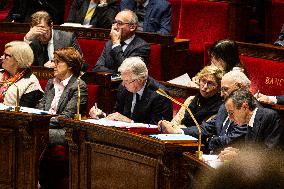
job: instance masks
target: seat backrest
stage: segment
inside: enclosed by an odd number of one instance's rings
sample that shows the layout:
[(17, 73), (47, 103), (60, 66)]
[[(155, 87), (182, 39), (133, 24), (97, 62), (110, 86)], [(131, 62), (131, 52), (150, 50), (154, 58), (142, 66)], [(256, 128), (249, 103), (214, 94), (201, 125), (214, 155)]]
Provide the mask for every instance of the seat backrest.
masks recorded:
[(284, 1), (282, 0), (272, 0), (272, 2), (271, 6), (269, 6), (267, 11), (266, 12), (265, 30), (266, 38), (266, 43), (274, 43), (277, 39), (280, 33), (282, 25), (284, 24)]
[(251, 82), (251, 92), (256, 93), (259, 89), (259, 93), (260, 92), (267, 95), (283, 95), (284, 93), (284, 62), (277, 61), (260, 58), (251, 57), (247, 56), (240, 56), (241, 60), (242, 63)]
[(3, 53), (5, 48), (5, 44), (9, 43), (7, 42), (16, 41), (23, 41), (25, 34), (21, 33), (16, 33), (4, 32), (0, 32), (0, 53)]
[(151, 44), (150, 46), (151, 50), (149, 58), (148, 68), (149, 72), (150, 77), (151, 76), (157, 80), (161, 80), (162, 78), (162, 70), (161, 53), (161, 45), (159, 44)]
[[(0, 10), (0, 22), (5, 20), (9, 13), (9, 12), (13, 6), (14, 4), (14, 0), (7, 0), (7, 1), (3, 8), (1, 9)], [(1, 6), (1, 2), (0, 4)]]
[(172, 30), (171, 34), (175, 36), (177, 35), (178, 31), (180, 16), (181, 0), (169, 0), (170, 5), (171, 3), (172, 13), (172, 17), (171, 21), (172, 25)]
[(80, 47), (83, 53), (83, 58), (84, 56), (85, 62), (89, 65), (88, 67), (88, 71), (92, 71), (92, 70), (96, 64), (96, 63), (100, 56), (103, 50), (106, 40), (88, 39), (78, 39), (78, 43), (80, 44)]
[(65, 4), (64, 17), (64, 21), (66, 22), (68, 18), (71, 8), (71, 7), (73, 0), (65, 0)]
[(180, 14), (179, 27), (177, 36), (178, 38), (189, 39), (191, 40), (190, 44), (190, 48), (194, 51), (202, 51), (204, 46), (204, 42), (213, 42), (219, 39), (228, 37), (229, 33), (229, 2), (213, 2), (207, 1), (185, 0), (181, 0), (181, 7)]

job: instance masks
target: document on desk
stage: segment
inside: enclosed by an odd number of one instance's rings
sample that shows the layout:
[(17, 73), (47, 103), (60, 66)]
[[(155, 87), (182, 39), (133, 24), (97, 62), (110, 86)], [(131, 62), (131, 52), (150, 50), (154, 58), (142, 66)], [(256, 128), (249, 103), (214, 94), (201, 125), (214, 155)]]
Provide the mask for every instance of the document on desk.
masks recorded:
[(184, 74), (171, 80), (167, 81), (167, 82), (178, 85), (187, 86), (188, 86), (188, 84), (191, 80), (191, 79), (187, 73)]
[(104, 118), (96, 120), (97, 119), (93, 119), (81, 120), (83, 121), (100, 125), (107, 126), (112, 126), (122, 128), (154, 128), (158, 128), (157, 125), (146, 124), (142, 123), (130, 123), (119, 121), (115, 121)]
[(216, 169), (217, 168), (221, 166), (221, 164), (222, 166), (224, 162), (222, 162), (219, 158), (218, 160), (218, 155), (209, 155), (203, 154), (202, 157), (204, 162), (210, 166)]
[(150, 135), (150, 137), (151, 137), (165, 141), (171, 141), (172, 143), (176, 142), (179, 143), (184, 142), (186, 143), (188, 141), (194, 141), (194, 142), (198, 140), (198, 139), (189, 135), (181, 134), (157, 134), (153, 135)]
[[(20, 107), (20, 112), (30, 113), (35, 114), (49, 114), (49, 112), (48, 111), (44, 111), (39, 109), (24, 107)], [(2, 103), (0, 103), (0, 110), (11, 111), (13, 111), (15, 108), (15, 106), (9, 106), (5, 105)]]

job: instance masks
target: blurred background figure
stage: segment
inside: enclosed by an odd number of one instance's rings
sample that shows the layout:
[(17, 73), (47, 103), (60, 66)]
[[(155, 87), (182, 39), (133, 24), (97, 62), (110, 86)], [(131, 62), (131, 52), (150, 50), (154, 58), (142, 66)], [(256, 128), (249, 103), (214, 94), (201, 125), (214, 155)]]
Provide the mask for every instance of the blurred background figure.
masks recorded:
[(59, 25), (63, 23), (64, 23), (64, 18), (65, 0), (14, 0), (14, 4), (7, 17), (8, 22), (9, 21), (22, 22), (30, 22), (31, 16), (34, 13), (38, 11), (44, 11), (48, 12), (54, 22), (54, 24)]
[(202, 171), (197, 178), (199, 178), (195, 183), (193, 189), (222, 189), (226, 188), (235, 189), (242, 189), (244, 188), (251, 189), (255, 188), (260, 189), (265, 189), (269, 188), (278, 189), (282, 189), (284, 185), (284, 164), (283, 151), (267, 151), (262, 149), (257, 146), (252, 146), (248, 148), (242, 148), (237, 156), (231, 161), (225, 163), (220, 167), (210, 173)]
[(137, 14), (139, 22), (138, 27), (138, 31), (149, 32), (164, 34), (170, 34), (171, 32), (171, 24), (172, 12), (171, 7), (168, 1), (166, 0), (121, 0), (120, 6), (121, 10), (128, 9), (133, 11)]
[(83, 25), (92, 25), (93, 27), (110, 29), (112, 25), (112, 23), (115, 17), (118, 12), (118, 9), (117, 0), (74, 0), (71, 6), (71, 8), (67, 22), (75, 23), (79, 23)]
[(13, 41), (6, 44), (4, 52), (2, 56), (1, 55), (2, 68), (0, 72), (0, 103), (10, 106), (15, 106), (17, 99), (17, 89), (19, 96), (19, 105), (26, 107), (35, 107), (39, 99), (41, 99), (43, 92), (40, 85), (38, 80), (35, 75), (33, 75), (30, 69), (34, 59), (33, 52), (29, 45), (22, 41)]

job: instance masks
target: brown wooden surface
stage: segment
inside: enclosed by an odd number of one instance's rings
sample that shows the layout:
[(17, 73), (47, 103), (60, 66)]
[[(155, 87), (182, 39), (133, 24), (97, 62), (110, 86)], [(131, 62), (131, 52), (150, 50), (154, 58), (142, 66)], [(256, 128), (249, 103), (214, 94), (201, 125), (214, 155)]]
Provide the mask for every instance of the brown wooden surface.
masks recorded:
[(281, 47), (270, 44), (256, 44), (241, 42), (237, 42), (238, 47), (240, 55), (250, 56), (253, 57), (266, 59), (278, 61), (283, 61), (284, 63), (284, 47)]
[(149, 137), (124, 131), (118, 128), (108, 127), (93, 124), (69, 119), (60, 119), (60, 124), (67, 128), (66, 136), (69, 146), (69, 154), (70, 180), (69, 189), (113, 188), (158, 188), (184, 188), (188, 185), (187, 181), (180, 171), (184, 163), (182, 153), (186, 151), (196, 151), (197, 147), (197, 143), (190, 141), (187, 147), (180, 148), (177, 144), (168, 148), (166, 143)]
[(37, 187), (38, 179), (38, 170), (39, 160), (42, 153), (48, 142), (48, 131), (49, 121), (51, 117), (50, 115), (39, 115), (24, 113), (9, 112), (5, 111), (0, 111), (0, 158), (0, 188), (7, 189), (34, 189)]

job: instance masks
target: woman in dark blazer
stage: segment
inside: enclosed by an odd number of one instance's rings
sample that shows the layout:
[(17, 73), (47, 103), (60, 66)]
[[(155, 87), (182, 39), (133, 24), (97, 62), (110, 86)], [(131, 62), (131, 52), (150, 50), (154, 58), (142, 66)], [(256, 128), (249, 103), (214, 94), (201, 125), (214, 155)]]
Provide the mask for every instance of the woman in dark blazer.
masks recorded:
[[(49, 126), (57, 126), (57, 117), (62, 117), (73, 118), (77, 110), (78, 86), (78, 78), (80, 74), (81, 67), (83, 63), (83, 60), (80, 54), (75, 48), (71, 47), (66, 48), (62, 48), (55, 51), (53, 60), (55, 65), (54, 72), (54, 78), (49, 80), (45, 89), (45, 92), (43, 97), (40, 101), (37, 107), (40, 109), (47, 111), (52, 114), (57, 114), (58, 116), (52, 118)], [(80, 81), (80, 91), (81, 95), (80, 104), (80, 112), (85, 113), (87, 109), (87, 97), (88, 99), (87, 86), (83, 80), (79, 79)]]

